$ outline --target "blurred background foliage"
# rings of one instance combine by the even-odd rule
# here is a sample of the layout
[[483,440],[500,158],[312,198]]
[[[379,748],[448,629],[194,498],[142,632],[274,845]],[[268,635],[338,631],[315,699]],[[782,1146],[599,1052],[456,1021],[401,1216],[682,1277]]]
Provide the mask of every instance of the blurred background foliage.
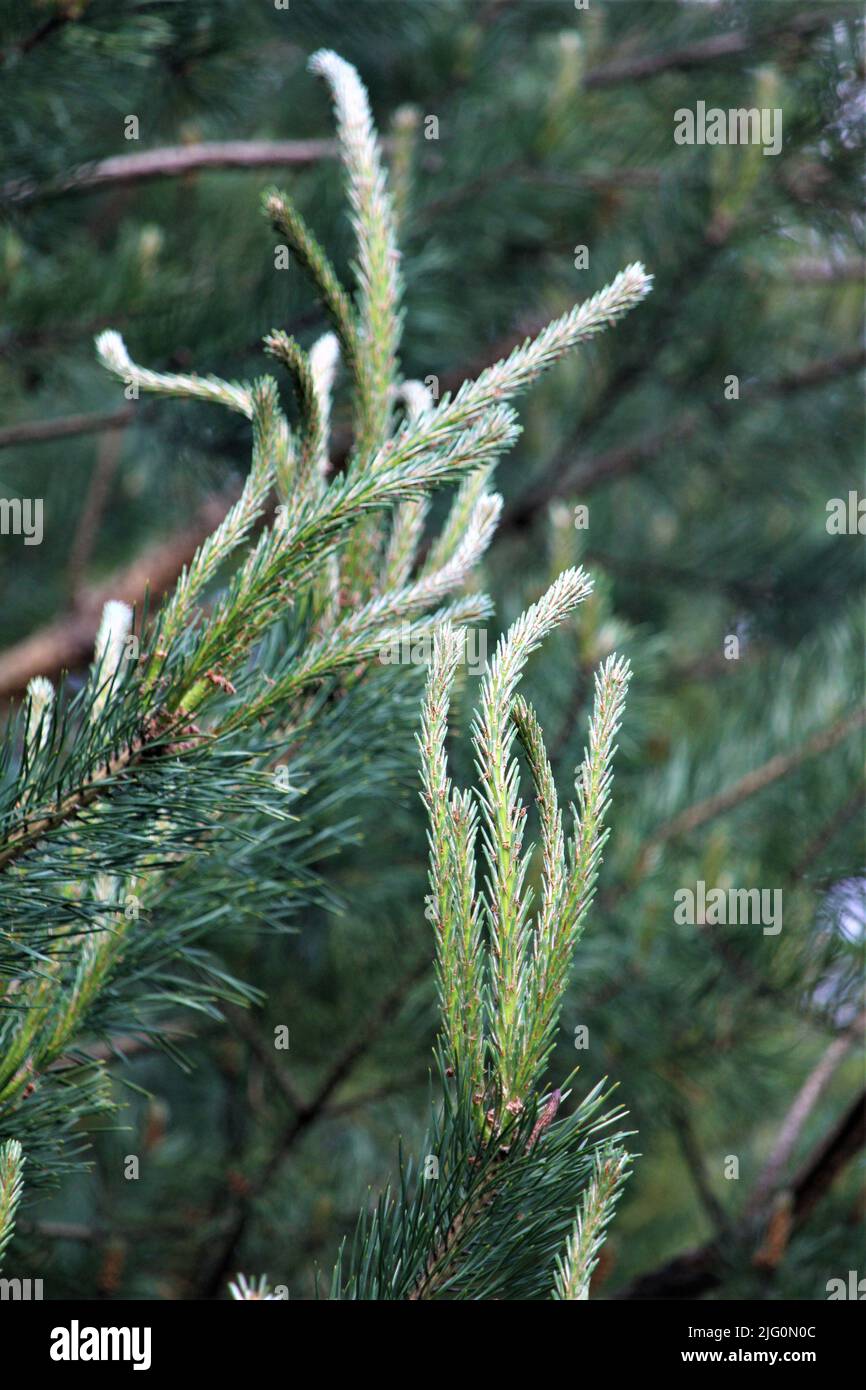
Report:
[[[863,1216],[862,950],[863,946],[863,539],[827,533],[827,501],[863,487],[863,21],[859,4],[803,0],[473,0],[158,0],[49,0],[1,5],[0,491],[45,500],[43,544],[0,544],[0,694],[15,699],[29,675],[67,665],[80,681],[101,596],[142,596],[144,576],[172,575],[238,484],[250,455],[246,422],[188,403],[128,401],[94,363],[93,334],[114,326],[142,364],[240,378],[262,369],[261,334],[285,326],[309,344],[323,322],[298,269],[278,270],[258,191],[274,178],[285,184],[347,278],[352,245],[338,169],[332,157],[284,168],[223,168],[86,186],[100,161],[204,142],[330,139],[327,95],[305,71],[310,52],[331,45],[361,70],[388,152],[401,217],[407,297],[403,371],[450,389],[637,258],[657,277],[650,301],[547,378],[522,405],[523,438],[497,474],[507,511],[482,576],[498,604],[489,642],[570,562],[589,565],[597,594],[533,661],[525,681],[542,719],[563,795],[581,758],[594,665],[616,647],[636,671],[615,771],[613,828],[592,923],[578,954],[555,1070],[617,1080],[640,1154],[592,1288],[596,1297],[825,1297],[826,1281],[857,1267]],[[340,821],[341,853],[316,864],[328,891],[283,912],[278,864],[216,943],[232,969],[267,998],[219,1027],[178,1017],[187,1069],[124,1038],[115,1071],[124,1127],[95,1135],[94,1168],[28,1211],[14,1272],[44,1276],[47,1296],[218,1297],[240,1267],[309,1298],[365,1198],[424,1130],[435,1019],[429,929],[423,915],[426,846],[412,742],[422,671],[404,667],[386,726],[364,708],[317,813]],[[674,110],[706,106],[782,108],[784,149],[675,145]],[[675,925],[673,893],[696,884],[783,890],[784,927]],[[348,415],[338,399],[335,435],[344,455]],[[463,732],[478,681],[463,677]],[[127,1154],[141,1157],[138,1181],[123,1177]],[[289,1029],[288,1051],[272,1046],[278,1025]]]

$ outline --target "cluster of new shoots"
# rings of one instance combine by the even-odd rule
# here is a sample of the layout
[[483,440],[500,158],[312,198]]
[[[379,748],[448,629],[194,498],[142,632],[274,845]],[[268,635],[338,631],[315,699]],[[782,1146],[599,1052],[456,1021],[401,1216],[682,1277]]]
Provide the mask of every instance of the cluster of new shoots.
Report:
[[[51,1168],[78,1119],[108,1103],[99,1066],[75,1051],[109,992],[125,982],[127,1004],[134,994],[133,961],[143,928],[129,902],[138,902],[168,864],[176,865],[212,830],[229,793],[225,757],[250,730],[282,747],[322,682],[356,681],[409,620],[418,635],[439,633],[424,713],[425,788],[431,813],[431,899],[449,1063],[468,1082],[481,1128],[489,1138],[534,1095],[552,1040],[571,953],[584,919],[598,867],[613,741],[627,677],[625,666],[610,662],[600,674],[587,761],[580,774],[574,838],[566,851],[559,809],[534,712],[514,694],[520,671],[531,649],[590,589],[582,573],[568,572],[518,623],[497,651],[486,680],[474,737],[482,784],[479,799],[451,789],[444,763],[444,729],[460,625],[481,621],[491,612],[488,597],[465,588],[494,535],[502,501],[488,486],[495,463],[518,435],[512,399],[572,348],[616,320],[648,294],[650,279],[637,264],[436,406],[424,386],[400,376],[401,282],[395,215],[366,93],[353,67],[326,50],[310,61],[332,93],[356,245],[354,294],[342,285],[322,246],[286,194],[273,189],[263,197],[266,216],[312,282],[330,325],[307,349],[278,327],[265,337],[265,350],[290,383],[297,406],[290,420],[272,375],[242,382],[154,371],[136,364],[118,333],[106,330],[96,339],[99,358],[133,396],[147,392],[208,402],[242,414],[251,423],[251,466],[239,497],[184,570],[174,591],[139,633],[126,604],[107,604],[86,689],[72,704],[41,677],[30,683],[18,766],[4,784],[12,790],[0,810],[0,1058],[0,1253],[18,1200],[24,1138],[32,1173]],[[541,811],[544,884],[536,925],[530,927],[513,739],[517,738],[529,762]],[[329,423],[341,363],[352,399],[354,444],[345,470],[334,470]],[[269,632],[291,616],[296,637],[289,656],[267,671],[260,657]],[[430,493],[454,485],[453,503],[438,536],[425,535]],[[475,842],[480,829],[487,878],[480,895],[475,886]],[[48,908],[34,898],[29,873],[49,891]],[[38,1140],[28,1148],[28,1116],[39,1114]],[[39,1088],[41,1109],[23,1104]],[[181,1003],[173,979],[164,996]]]

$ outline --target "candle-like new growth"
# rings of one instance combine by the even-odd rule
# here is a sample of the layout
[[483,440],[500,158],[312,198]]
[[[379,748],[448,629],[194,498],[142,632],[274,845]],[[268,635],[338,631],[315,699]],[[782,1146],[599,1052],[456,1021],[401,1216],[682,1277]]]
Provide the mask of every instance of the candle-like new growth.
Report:
[[511,751],[516,730],[511,717],[516,688],[525,663],[544,637],[591,593],[591,584],[583,570],[567,570],[537,603],[523,614],[500,642],[483,682],[479,709],[472,728],[478,774],[487,880],[482,899],[491,943],[492,960],[491,1041],[495,1055],[499,1096],[503,1105],[526,1100],[519,1089],[525,1080],[528,1030],[532,1021],[527,1011],[530,958],[529,894],[523,890],[528,861],[522,852],[526,811],[519,798],[518,764]]
[[464,632],[449,625],[437,635],[422,711],[422,723],[418,741],[421,758],[423,797],[429,814],[430,892],[426,900],[426,915],[434,927],[437,973],[446,1055],[451,1068],[467,1077],[473,1089],[483,1084],[483,995],[485,975],[480,939],[481,919],[475,892],[475,862],[474,845],[478,811],[470,795],[455,790],[447,773],[446,741],[450,691],[463,650]]
[[223,405],[252,418],[252,400],[250,387],[245,384],[227,382],[213,375],[160,373],[139,366],[132,361],[121,334],[114,330],[104,330],[95,339],[97,353],[103,365],[127,385],[141,391],[175,397],[195,399]]
[[124,654],[124,644],[132,626],[133,614],[131,607],[124,602],[113,600],[105,602],[95,642],[94,658],[91,673],[91,684],[95,692],[91,710],[91,717],[95,722],[99,719],[112,693],[112,686],[118,677],[120,665]]
[[0,1145],[0,1265],[2,1265],[3,1256],[14,1232],[16,1212],[23,1192],[23,1171],[25,1160],[20,1142],[11,1139]]
[[334,333],[325,333],[313,344],[309,356],[313,387],[317,405],[320,433],[314,442],[314,457],[321,485],[325,482],[328,468],[328,448],[333,388],[339,361],[339,341]]
[[[385,1193],[372,1214],[362,1216],[353,1246],[334,1271],[332,1298],[408,1299],[583,1298],[625,1166],[624,1151],[608,1152],[626,1136],[603,1139],[600,1132],[623,1112],[599,1116],[604,1082],[563,1114],[567,1091],[548,1087],[541,1073],[549,1056],[567,982],[572,947],[600,856],[602,815],[609,790],[610,766],[628,669],[613,657],[599,672],[586,767],[580,774],[581,841],[575,862],[568,865],[559,805],[538,719],[516,688],[531,652],[592,590],[584,571],[570,569],[515,622],[499,644],[484,680],[472,732],[479,786],[475,793],[453,787],[446,752],[450,695],[466,635],[450,626],[439,631],[428,676],[419,736],[422,796],[428,812],[429,884],[425,913],[433,929],[441,1022],[437,1056],[445,1087],[443,1106],[420,1150],[436,1160],[435,1182],[403,1162],[398,1191]],[[520,799],[514,740],[519,737],[532,773],[541,822],[542,892],[536,921],[524,885],[530,854],[522,852],[526,809]],[[482,888],[476,883],[476,845],[480,832],[486,873]]]
[[531,1086],[544,1066],[555,1039],[560,1001],[572,958],[593,895],[606,836],[604,817],[610,794],[615,743],[630,678],[629,663],[610,656],[596,674],[594,706],[590,722],[589,746],[576,777],[578,811],[573,810],[575,835],[566,857],[563,841],[562,818],[538,720],[529,706],[518,697],[511,713],[533,777],[540,811],[543,857],[542,875],[543,895],[527,968],[525,1028],[514,1084],[519,1093]]
[[319,50],[310,60],[309,69],[326,80],[333,96],[341,153],[347,176],[347,185],[357,243],[358,315],[357,337],[364,350],[359,355],[358,425],[356,435],[355,455],[360,467],[366,467],[388,435],[392,388],[396,373],[401,321],[399,310],[401,288],[394,216],[366,91],[355,69],[331,50]]
[[[573,952],[598,873],[604,840],[603,819],[610,792],[612,759],[629,676],[628,663],[610,657],[598,674],[586,761],[578,773],[577,847],[568,861],[558,799],[537,716],[515,691],[527,659],[545,636],[592,591],[583,570],[569,570],[515,623],[499,644],[485,676],[473,729],[485,877],[484,888],[477,894],[474,883],[475,802],[451,788],[444,751],[449,695],[463,642],[459,633],[445,632],[436,646],[426,694],[420,743],[425,800],[430,814],[430,913],[435,926],[446,1053],[458,1071],[467,1053],[465,1020],[470,1019],[472,1088],[477,1105],[519,1114],[538,1091],[553,1043]],[[512,749],[517,735],[532,773],[541,826],[541,900],[533,922],[531,894],[524,887],[529,859],[522,849],[527,810],[520,797],[519,768]]]
[[592,1178],[582,1197],[573,1228],[564,1252],[557,1258],[557,1275],[552,1298],[559,1301],[583,1301],[588,1299],[590,1279],[597,1264],[600,1249],[628,1173],[629,1156],[620,1150],[610,1148],[597,1155]]
[[311,359],[294,338],[282,331],[276,330],[263,338],[265,351],[282,363],[288,369],[298,400],[302,423],[300,441],[296,448],[291,468],[283,479],[279,479],[281,496],[290,497],[293,506],[300,507],[310,493],[318,490],[317,468],[326,447],[326,422],[320,411],[320,395],[313,372]]
[[607,832],[604,828],[604,818],[609,800],[613,776],[612,760],[616,750],[615,741],[619,729],[631,672],[628,662],[610,656],[596,674],[594,707],[589,730],[589,744],[576,777],[577,807],[570,807],[575,829],[568,848],[569,870],[568,889],[565,897],[564,910],[568,919],[574,923],[573,932],[579,933],[592,900]]
[[50,738],[55,691],[51,682],[45,677],[39,676],[31,679],[27,686],[28,705],[26,731],[27,755],[32,758],[46,745]]
[[265,191],[262,197],[262,210],[277,233],[285,238],[290,250],[309,277],[330,318],[345,359],[357,377],[359,350],[355,317],[349,297],[340,283],[331,263],[312,232],[286,193],[274,188]]
[[[382,573],[381,586],[387,588],[406,581],[414,564],[430,505],[425,501],[404,503],[396,509]],[[428,388],[421,381],[409,380],[403,382],[397,390],[397,399],[403,403],[408,421],[413,422],[434,408],[434,400]]]

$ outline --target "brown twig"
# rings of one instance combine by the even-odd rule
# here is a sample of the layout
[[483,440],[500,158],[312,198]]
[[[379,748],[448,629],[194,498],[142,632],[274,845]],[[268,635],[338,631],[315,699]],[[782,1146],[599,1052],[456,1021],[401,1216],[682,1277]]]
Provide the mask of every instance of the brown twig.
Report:
[[84,193],[111,186],[125,185],[185,175],[198,171],[271,167],[304,167],[338,155],[338,143],[330,138],[291,141],[239,140],[164,147],[111,157],[78,167],[55,181],[43,184],[26,177],[10,180],[0,188],[0,200],[20,204],[70,193]]
[[5,60],[11,52],[24,56],[69,23],[75,21],[77,17],[72,6],[65,8],[58,6],[53,13],[44,20],[39,26],[23,39],[0,54]]
[[866,349],[859,349],[853,352],[840,354],[813,363],[797,372],[791,373],[768,383],[762,388],[764,395],[784,395],[793,394],[805,389],[822,385],[826,382],[859,370],[866,365]]
[[[91,1060],[105,1062],[124,1060],[155,1050],[159,1045],[157,1038],[141,1033],[131,1033],[114,1036],[103,1042],[97,1042],[87,1045],[80,1049],[81,1053]],[[184,1025],[179,1019],[160,1024],[160,1034],[169,1038],[178,1038],[191,1037],[188,1025]],[[65,1056],[59,1058],[48,1068],[52,1071],[61,1070],[77,1063],[78,1059]]]
[[[716,66],[720,60],[745,54],[757,45],[756,35],[745,29],[714,35],[666,52],[629,57],[590,70],[585,74],[583,86],[588,90],[627,82],[643,81],[663,72],[689,70],[696,67]],[[795,37],[808,37],[847,14],[855,13],[850,6],[833,6],[823,12],[805,11],[793,16],[778,28],[772,30],[773,41],[788,35]]]
[[795,1224],[802,1223],[829,1189],[837,1176],[866,1143],[866,1091],[863,1091],[855,1100],[828,1136],[818,1145],[804,1162],[792,1185],[792,1204]]
[[855,1042],[862,1039],[866,1022],[865,1010],[847,1030],[832,1041],[802,1086],[783,1121],[770,1155],[755,1184],[746,1211],[754,1214],[763,1207],[779,1187],[806,1121],[838,1068]]
[[595,454],[587,453],[572,461],[570,449],[562,452],[544,471],[543,476],[507,509],[499,532],[525,528],[539,511],[557,498],[570,495],[584,496],[597,486],[637,471],[647,462],[657,457],[665,447],[678,439],[687,437],[694,429],[695,421],[689,415],[669,428],[649,434],[643,433],[635,439]]
[[266,1041],[260,1027],[247,1010],[235,1007],[228,1010],[228,1017],[233,1027],[241,1036],[264,1069],[270,1079],[277,1087],[293,1111],[298,1112],[304,1109],[304,1101],[295,1088],[286,1068],[278,1063],[272,1042]]
[[[772,1195],[776,1198],[785,1195],[786,1235],[792,1234],[802,1225],[838,1175],[866,1142],[866,1092],[861,1092],[829,1134],[812,1150],[786,1194],[780,1188]],[[617,1300],[694,1299],[717,1288],[722,1282],[726,1265],[731,1253],[732,1242],[715,1239],[665,1262],[657,1268],[639,1276],[614,1296]],[[744,1223],[736,1233],[740,1239],[754,1242],[756,1226]]]
[[778,754],[757,768],[753,769],[729,787],[715,795],[693,804],[664,824],[645,841],[628,881],[637,881],[644,873],[658,850],[669,841],[691,833],[709,821],[733,809],[783,778],[809,760],[830,750],[866,723],[866,706],[861,706],[815,734],[800,746],[786,753]]
[[111,431],[101,437],[97,445],[97,456],[70,553],[67,570],[69,592],[74,607],[77,603],[82,589],[82,581],[93,550],[114,477],[121,457],[123,436],[121,431]]
[[34,675],[58,676],[63,670],[76,670],[90,659],[104,603],[112,598],[139,606],[147,591],[155,601],[170,589],[199,546],[219,524],[239,493],[238,488],[204,500],[191,524],[167,539],[147,548],[129,565],[98,586],[84,590],[80,595],[76,610],[55,620],[0,655],[0,699],[20,694]]
[[105,431],[121,430],[132,422],[135,407],[125,406],[109,412],[66,416],[47,420],[29,421],[0,430],[0,448],[4,448]]
[[861,284],[866,276],[866,260],[852,257],[847,259],[801,259],[790,263],[784,267],[784,276],[802,284],[823,284],[845,282],[855,282]]

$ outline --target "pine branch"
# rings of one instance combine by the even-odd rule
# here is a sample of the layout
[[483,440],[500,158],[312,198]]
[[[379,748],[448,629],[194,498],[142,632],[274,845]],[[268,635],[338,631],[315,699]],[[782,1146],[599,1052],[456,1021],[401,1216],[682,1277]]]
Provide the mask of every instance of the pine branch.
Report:
[[[488,872],[484,891],[476,891],[475,842],[479,819],[470,795],[452,787],[445,751],[449,694],[461,655],[462,633],[443,627],[436,640],[418,735],[424,800],[429,814],[430,887],[425,914],[433,924],[442,1025],[438,1056],[445,1107],[425,1145],[437,1162],[433,1178],[402,1162],[399,1194],[385,1193],[371,1217],[362,1216],[346,1269],[342,1257],[334,1273],[331,1297],[407,1299],[549,1297],[553,1262],[573,1224],[574,1201],[591,1177],[599,1130],[621,1116],[595,1117],[604,1097],[599,1084],[568,1119],[560,1119],[561,1090],[545,1094],[540,1079],[566,982],[558,918],[561,902],[568,897],[581,917],[589,900],[603,840],[600,829],[609,787],[609,766],[628,670],[612,659],[600,675],[587,764],[579,783],[580,822],[569,875],[555,789],[536,718],[515,692],[523,667],[544,636],[588,595],[591,586],[582,571],[569,570],[518,620],[501,640],[484,681],[472,732],[480,781],[481,833]],[[535,932],[528,921],[529,897],[521,891],[528,860],[521,850],[525,808],[518,802],[517,765],[509,753],[516,732],[525,745],[541,805],[544,890]],[[571,1279],[588,1278],[626,1161],[621,1154],[598,1178],[565,1256]]]
[[113,330],[105,330],[96,337],[97,354],[106,369],[121,379],[127,386],[148,392],[174,397],[195,399],[221,404],[250,418],[254,415],[250,386],[226,382],[212,375],[202,377],[187,374],[159,373],[139,367],[131,360],[121,335]]
[[14,1233],[16,1212],[23,1194],[23,1169],[25,1161],[20,1143],[16,1140],[12,1139],[0,1145],[0,1267],[6,1249]]
[[[519,432],[509,401],[566,352],[620,317],[648,293],[649,277],[636,265],[435,407],[423,386],[399,381],[400,291],[393,215],[366,95],[354,70],[331,53],[313,60],[332,88],[357,240],[357,301],[353,305],[312,233],[282,194],[268,193],[264,207],[324,301],[335,328],[308,353],[279,329],[266,338],[265,348],[290,367],[301,418],[293,440],[272,379],[237,384],[216,376],[157,372],[135,364],[116,331],[101,332],[96,344],[102,363],[132,391],[209,401],[243,415],[252,425],[252,464],[240,495],[185,566],[161,612],[132,631],[132,609],[113,594],[104,609],[88,681],[74,699],[35,682],[4,752],[0,889],[13,930],[0,941],[1,1018],[0,1126],[21,1135],[37,1183],[61,1171],[78,1150],[68,1142],[86,1116],[111,1107],[104,1063],[84,1049],[128,1020],[158,1036],[161,1010],[187,1005],[217,1016],[219,1001],[248,1002],[252,994],[193,946],[208,920],[208,885],[195,885],[190,867],[210,847],[278,842],[270,826],[293,818],[268,774],[276,747],[292,746],[294,763],[326,755],[316,729],[339,723],[344,702],[325,699],[337,679],[347,700],[403,623],[438,642],[440,704],[428,694],[424,751],[434,757],[424,781],[435,811],[430,888],[439,913],[437,967],[443,1000],[443,1047],[450,1048],[456,1100],[439,1133],[448,1178],[433,1200],[419,1192],[413,1231],[387,1202],[348,1282],[355,1293],[369,1286],[378,1238],[409,1243],[405,1257],[374,1275],[395,1297],[442,1297],[455,1288],[497,1295],[507,1279],[540,1297],[591,1165],[598,1132],[618,1116],[600,1116],[601,1086],[561,1120],[559,1090],[544,1094],[539,1077],[565,982],[568,932],[551,949],[556,959],[544,975],[542,1020],[529,994],[533,973],[516,764],[511,755],[515,690],[523,665],[543,637],[590,591],[583,573],[569,570],[502,640],[484,686],[474,735],[482,773],[481,818],[471,795],[452,788],[442,761],[455,637],[448,624],[478,619],[490,612],[485,595],[458,595],[493,538],[502,501],[487,489],[492,468]],[[523,731],[546,804],[546,887],[538,952],[556,935],[553,909],[569,886],[540,731],[523,705]],[[354,459],[344,474],[328,477],[328,427],[338,344],[351,378],[357,427]],[[591,895],[608,774],[599,767],[580,798],[588,848],[576,856],[574,906],[580,918]],[[418,574],[415,563],[432,489],[456,484],[459,489],[445,528]],[[475,839],[480,824],[490,876],[485,893],[476,891]],[[236,1211],[218,1265],[221,1279],[247,1218]],[[591,746],[602,760],[613,752],[605,722]],[[286,499],[272,522],[265,509],[273,483]],[[534,1240],[532,1268],[517,1252],[517,1235]],[[354,1052],[326,1079],[324,1106]],[[392,414],[401,401],[406,419],[394,430]],[[139,925],[140,903],[159,920]],[[293,1134],[308,1123],[306,1110],[295,1116]],[[215,877],[238,886],[221,864]],[[528,1213],[518,1233],[515,1206]]]
[[498,1082],[503,1105],[525,1102],[520,1092],[526,1077],[529,1021],[523,1007],[528,1001],[529,898],[522,892],[527,863],[522,853],[523,825],[526,813],[518,798],[518,768],[510,753],[514,732],[510,717],[515,690],[524,664],[547,633],[592,592],[590,582],[581,570],[566,571],[539,602],[531,607],[500,642],[482,686],[480,710],[473,725],[473,741],[482,784],[480,795],[485,858],[489,875],[483,900],[493,956],[493,1045],[497,1058]]
[[320,50],[309,61],[309,70],[325,79],[330,87],[337,117],[338,134],[357,242],[357,334],[365,349],[359,358],[358,401],[359,419],[356,431],[356,453],[363,468],[388,438],[392,391],[395,378],[401,323],[399,312],[401,291],[395,221],[365,89],[354,68],[329,50]]
[[605,1236],[606,1228],[613,1216],[616,1203],[628,1174],[628,1154],[614,1150],[598,1156],[592,1179],[583,1196],[573,1230],[564,1253],[558,1260],[557,1278],[553,1298],[560,1301],[580,1301],[588,1299],[590,1282]]
[[[109,1004],[129,987],[128,965],[144,949],[161,950],[161,935],[144,936],[132,917],[118,910],[120,899],[148,871],[144,892],[156,899],[163,871],[205,846],[218,824],[242,813],[247,795],[261,803],[262,781],[241,770],[257,753],[232,743],[237,735],[264,721],[263,749],[275,721],[302,730],[304,690],[377,653],[401,622],[412,618],[418,631],[430,634],[446,619],[476,620],[490,611],[484,596],[458,599],[444,609],[435,606],[463,583],[489,542],[499,513],[499,498],[482,496],[447,562],[430,574],[396,585],[341,620],[331,567],[342,544],[367,518],[403,503],[422,510],[431,489],[491,464],[517,433],[513,413],[499,406],[441,433],[426,416],[382,454],[378,469],[326,482],[327,422],[336,356],[334,338],[326,338],[309,359],[282,334],[267,343],[290,363],[301,391],[300,467],[310,486],[294,492],[282,523],[265,528],[251,549],[245,545],[261,519],[272,480],[288,488],[291,441],[274,383],[266,378],[248,387],[208,375],[157,373],[134,363],[118,334],[107,331],[97,340],[101,359],[131,389],[211,401],[243,414],[253,422],[252,467],[240,496],[193,556],[161,613],[134,638],[144,649],[126,660],[132,612],[114,599],[106,605],[89,682],[78,699],[49,712],[49,697],[33,686],[27,712],[27,757],[18,771],[4,816],[0,861],[5,897],[13,914],[35,912],[29,872],[53,887],[53,921],[42,916],[24,950],[10,936],[4,966],[22,1008],[2,1019],[4,1049],[0,1095],[4,1116],[21,1117],[21,1099],[37,1086],[45,1101],[24,1112],[43,1126],[33,1153],[37,1171],[58,1168],[63,1143],[80,1118],[107,1105],[103,1068],[90,1062],[56,1069],[93,1018],[113,1018]],[[316,246],[294,219],[295,237],[335,313],[349,364],[357,370],[357,334],[340,319],[346,304]],[[237,983],[200,969],[201,983],[164,992],[172,1002],[213,1009],[214,997],[244,997]],[[254,653],[281,622],[295,633],[267,681]],[[225,565],[245,547],[234,573],[203,622],[202,598]],[[311,635],[304,616],[308,594],[321,629]],[[222,758],[235,767],[233,788],[218,773]],[[172,928],[183,952],[186,929],[182,918]],[[197,786],[191,763],[211,769]],[[142,814],[156,829],[141,843]],[[68,1119],[57,1124],[63,1087]],[[328,574],[324,608],[316,596]],[[47,964],[35,970],[34,947]]]
[[309,276],[316,291],[330,317],[346,363],[357,377],[359,370],[359,346],[354,312],[350,301],[325,253],[286,193],[271,188],[262,195],[262,209],[276,232],[285,238],[289,248]]

